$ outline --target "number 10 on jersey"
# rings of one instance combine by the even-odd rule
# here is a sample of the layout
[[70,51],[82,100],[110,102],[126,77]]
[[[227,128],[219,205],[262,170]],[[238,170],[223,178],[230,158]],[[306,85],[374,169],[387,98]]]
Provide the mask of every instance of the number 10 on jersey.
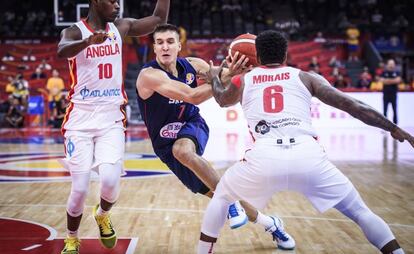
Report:
[[281,86],[275,85],[265,88],[263,91],[263,106],[264,112],[269,113],[277,113],[282,111],[284,107],[283,92],[283,87]]
[[112,64],[108,63],[104,64],[100,64],[98,65],[99,75],[99,79],[108,79],[112,78]]

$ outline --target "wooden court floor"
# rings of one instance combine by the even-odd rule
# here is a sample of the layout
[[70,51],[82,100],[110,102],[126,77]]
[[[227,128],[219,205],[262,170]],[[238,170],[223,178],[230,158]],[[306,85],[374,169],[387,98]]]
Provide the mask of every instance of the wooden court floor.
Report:
[[[190,193],[171,173],[144,177],[123,177],[120,199],[112,211],[112,219],[119,237],[138,238],[137,247],[127,253],[195,253],[204,209],[208,202],[208,198]],[[288,232],[295,238],[297,246],[295,251],[276,250],[269,235],[258,225],[249,224],[237,230],[231,230],[226,224],[216,247],[216,253],[368,253],[379,253],[376,249],[370,245],[358,227],[344,216],[332,209],[323,214],[319,214],[304,197],[294,193],[284,192],[275,195],[264,212],[277,215],[283,218]],[[354,184],[369,207],[389,224],[406,253],[414,253],[414,159],[398,159],[398,155],[391,151],[384,153],[384,160],[341,160],[333,161]],[[66,225],[65,212],[66,201],[70,190],[70,182],[64,176],[51,181],[5,181],[0,184],[0,218],[12,218],[47,225],[56,230],[56,237],[64,238]],[[1,156],[21,153],[63,154],[63,146],[49,141],[42,144],[9,143],[0,143],[0,167],[11,170],[11,164],[18,171],[34,162],[30,158],[25,160],[11,159],[6,160]],[[91,215],[92,208],[99,200],[99,183],[92,180],[80,231],[81,238],[97,238],[97,228]],[[152,150],[148,139],[131,141],[127,145],[127,153],[132,166],[135,154],[151,154]],[[39,161],[50,166],[49,176],[54,176],[56,164],[56,157],[50,156]],[[30,251],[16,252],[1,252],[8,235],[0,234],[0,253],[35,253]],[[159,172],[168,173],[166,169],[161,167],[155,158],[147,162],[151,165],[143,167],[160,168]],[[33,164],[37,172],[44,171],[44,165]],[[95,253],[118,253],[99,251]],[[227,167],[222,165],[222,171]]]

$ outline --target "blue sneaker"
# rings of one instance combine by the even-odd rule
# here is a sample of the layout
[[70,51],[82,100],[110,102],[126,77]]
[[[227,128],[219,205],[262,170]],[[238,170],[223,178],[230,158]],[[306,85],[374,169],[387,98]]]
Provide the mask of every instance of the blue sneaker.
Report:
[[241,205],[239,201],[236,201],[236,202],[232,204],[229,206],[228,215],[229,224],[232,230],[240,227],[246,224],[248,220],[248,218],[243,207]]
[[283,222],[280,218],[273,216],[269,216],[273,219],[274,223],[273,226],[270,227],[266,229],[266,232],[268,232],[272,234],[273,240],[278,248],[285,250],[293,250],[295,247],[295,241],[286,231],[285,233]]

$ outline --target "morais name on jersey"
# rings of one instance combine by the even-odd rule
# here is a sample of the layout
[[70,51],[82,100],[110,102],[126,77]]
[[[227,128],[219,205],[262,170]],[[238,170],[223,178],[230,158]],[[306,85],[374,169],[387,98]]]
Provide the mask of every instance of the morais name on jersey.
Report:
[[105,45],[91,46],[87,47],[86,52],[86,58],[93,58],[120,54],[120,50],[118,44],[119,43],[113,43],[115,44]]
[[253,84],[257,84],[267,82],[271,82],[290,79],[290,73],[288,72],[284,73],[280,73],[275,75],[254,75],[253,78]]

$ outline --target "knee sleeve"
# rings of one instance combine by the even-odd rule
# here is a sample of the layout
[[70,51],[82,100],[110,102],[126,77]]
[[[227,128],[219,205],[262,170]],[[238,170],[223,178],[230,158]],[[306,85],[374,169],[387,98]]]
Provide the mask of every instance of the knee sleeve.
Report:
[[122,172],[122,161],[119,161],[114,164],[104,163],[99,166],[99,172],[101,183],[101,198],[110,203],[114,203],[118,198],[120,190],[120,179]]
[[84,205],[86,197],[88,192],[89,184],[90,173],[88,172],[89,173],[79,174],[73,174],[71,175],[72,181],[71,193],[70,193],[67,204],[67,211],[69,215],[73,217],[77,217],[83,213]]
[[370,242],[380,250],[389,242],[395,238],[388,225],[378,216],[371,211],[364,203],[356,189],[353,189],[348,196],[341,201],[335,208],[337,209],[360,226],[366,237]]
[[212,200],[209,203],[204,215],[202,225],[201,232],[206,235],[212,237],[217,238],[221,229],[223,226],[226,220],[229,204],[230,206],[231,202],[222,197],[217,197],[213,196]]

